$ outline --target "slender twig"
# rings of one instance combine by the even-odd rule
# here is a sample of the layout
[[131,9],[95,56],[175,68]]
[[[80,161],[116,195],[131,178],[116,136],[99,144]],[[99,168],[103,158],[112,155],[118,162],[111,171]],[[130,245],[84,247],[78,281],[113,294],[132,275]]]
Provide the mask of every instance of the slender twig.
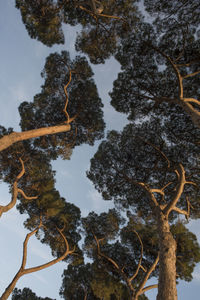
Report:
[[72,77],[72,72],[73,72],[72,70],[68,68],[69,70],[69,80],[65,86],[64,85],[64,90],[66,98],[65,106],[64,107],[63,111],[65,114],[67,120],[66,123],[69,124],[73,121],[74,121],[77,116],[76,114],[74,117],[70,118],[68,112],[67,113],[67,108],[69,100],[67,89],[70,83],[71,83]]

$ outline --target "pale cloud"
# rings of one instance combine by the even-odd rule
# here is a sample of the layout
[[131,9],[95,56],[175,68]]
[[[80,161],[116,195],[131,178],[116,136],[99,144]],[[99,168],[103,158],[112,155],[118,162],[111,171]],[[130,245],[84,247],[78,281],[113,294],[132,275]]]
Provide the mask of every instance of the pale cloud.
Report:
[[48,282],[44,277],[37,274],[38,273],[34,273],[31,275],[41,282],[45,284],[48,284]]
[[49,51],[48,52],[48,48],[46,47],[41,43],[35,43],[34,46],[34,53],[37,59],[38,58],[42,58],[47,56]]
[[53,258],[49,252],[50,252],[48,248],[46,247],[48,246],[43,245],[38,241],[33,241],[35,242],[30,245],[30,249],[33,254],[40,258],[44,260],[43,264],[44,263],[47,262],[53,259]]
[[69,171],[65,170],[62,170],[59,172],[59,176],[70,179],[74,177],[72,175]]
[[195,269],[194,273],[193,274],[193,280],[198,281],[196,282],[200,283],[200,266],[198,265]]
[[94,210],[95,211],[98,213],[105,211],[109,210],[108,209],[113,207],[113,203],[110,201],[104,201],[100,193],[97,191],[93,189],[90,189],[87,195],[87,197],[89,201],[89,207],[90,211]]
[[102,200],[103,202],[101,195],[95,190],[89,190],[88,195],[88,197],[91,203],[91,207],[93,211],[94,210],[97,211],[101,209],[102,205]]

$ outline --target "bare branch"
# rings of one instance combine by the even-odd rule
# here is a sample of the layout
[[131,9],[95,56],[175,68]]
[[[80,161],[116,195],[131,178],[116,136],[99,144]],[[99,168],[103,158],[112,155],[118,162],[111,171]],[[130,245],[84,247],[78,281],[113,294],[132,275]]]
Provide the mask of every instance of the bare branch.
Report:
[[159,259],[159,255],[158,253],[157,257],[154,262],[145,275],[142,281],[137,289],[136,294],[136,296],[138,296],[142,294],[146,291],[153,288],[157,287],[157,285],[152,285],[145,288],[144,287],[144,286],[149,278],[149,277],[151,274],[155,269],[158,263]]
[[196,75],[200,73],[200,70],[186,75],[182,77],[184,78],[182,79],[184,79],[195,76]]
[[31,197],[26,195],[23,190],[22,190],[18,188],[18,192],[22,194],[22,196],[27,200],[31,200],[39,198],[37,197],[39,196],[31,196]]
[[131,283],[136,276],[137,276],[140,269],[141,268],[144,270],[142,266],[141,267],[143,256],[143,244],[141,239],[138,233],[136,232],[138,231],[133,230],[133,231],[136,235],[140,243],[141,247],[141,252],[140,257],[137,268],[135,272],[129,279],[128,279]]
[[185,173],[184,166],[183,168],[182,164],[179,164],[179,166],[176,171],[176,172],[178,175],[178,185],[176,193],[174,197],[171,202],[167,205],[163,211],[166,216],[168,217],[169,214],[175,207],[183,192],[185,184],[186,184]]
[[194,103],[198,105],[200,105],[200,101],[194,98],[183,98],[183,101],[186,102],[190,103]]
[[10,203],[4,206],[0,205],[0,218],[2,214],[8,211],[14,207],[16,203],[17,199],[18,193],[21,193],[24,198],[28,200],[36,199],[39,197],[35,196],[31,197],[26,196],[26,195],[23,190],[19,189],[18,186],[18,181],[25,173],[25,169],[23,160],[20,158],[19,158],[22,168],[22,169],[18,175],[17,176],[15,181],[13,185],[12,192],[12,197]]
[[8,148],[10,146],[17,142],[34,138],[46,135],[50,135],[63,132],[67,132],[71,130],[71,128],[70,124],[64,124],[60,125],[53,126],[40,128],[26,131],[20,132],[12,132],[11,134],[4,136],[1,138],[0,139],[0,151],[1,151]]
[[24,163],[22,159],[20,158],[19,158],[22,168],[21,172],[17,175],[16,180],[19,180],[25,173]]
[[173,209],[173,211],[175,211],[179,213],[179,214],[183,214],[184,215],[188,218],[188,211],[183,210],[175,206]]
[[4,206],[0,205],[0,218],[2,214],[8,211],[14,207],[16,203],[19,190],[18,187],[18,180],[24,175],[25,171],[23,160],[20,158],[19,158],[22,168],[20,172],[17,176],[16,179],[13,184],[12,193],[12,197],[10,203],[8,203],[8,204]]
[[20,269],[23,271],[24,271],[26,265],[27,259],[27,248],[28,242],[31,236],[35,234],[39,229],[39,227],[40,229],[42,225],[42,221],[40,216],[40,222],[37,228],[36,228],[31,232],[27,234],[23,244],[23,255],[21,267]]
[[72,75],[73,70],[72,72],[72,70],[68,68],[69,70],[69,80],[65,86],[64,85],[64,90],[66,98],[65,106],[63,110],[63,112],[64,112],[67,119],[66,123],[69,124],[78,116],[75,115],[74,117],[70,118],[68,113],[67,110],[68,103],[69,101],[67,89],[70,83],[71,83]]
[[175,72],[177,78],[179,89],[179,99],[180,101],[183,97],[183,85],[182,80],[183,82],[183,77],[182,77],[176,64],[174,64],[171,58],[158,48],[149,43],[147,43],[150,47],[160,54],[167,59],[167,60],[171,65]]
[[58,231],[61,236],[62,237],[65,244],[66,248],[65,252],[59,257],[53,260],[42,265],[26,269],[25,269],[27,258],[27,247],[30,237],[32,236],[43,226],[42,221],[42,217],[40,217],[40,222],[36,229],[26,235],[23,246],[23,255],[22,262],[21,266],[19,270],[0,298],[2,300],[6,300],[12,292],[19,278],[26,274],[27,274],[41,270],[51,266],[59,262],[64,259],[67,255],[71,254],[75,251],[75,247],[73,250],[69,250],[69,247],[67,239],[66,239],[61,230],[58,229]]
[[138,138],[140,139],[145,143],[149,145],[155,149],[159,154],[161,154],[162,157],[167,161],[168,167],[169,169],[170,167],[170,162],[168,158],[164,153],[164,152],[160,150],[160,148],[148,141],[144,140],[140,137]]
[[107,260],[118,270],[120,270],[120,268],[118,264],[112,259],[101,252],[99,241],[101,241],[97,239],[96,235],[93,234],[96,242],[97,246],[98,255],[105,258]]
[[159,287],[158,286],[158,284],[153,284],[155,285],[150,285],[146,287],[142,290],[142,294],[151,289]]

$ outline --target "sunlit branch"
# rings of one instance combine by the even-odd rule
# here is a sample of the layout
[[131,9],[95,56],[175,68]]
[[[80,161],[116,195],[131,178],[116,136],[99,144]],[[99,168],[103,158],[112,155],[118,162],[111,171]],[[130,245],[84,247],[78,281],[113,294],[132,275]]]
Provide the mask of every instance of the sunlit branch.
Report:
[[138,296],[142,294],[148,290],[153,288],[157,288],[157,284],[155,285],[151,285],[144,288],[144,286],[149,278],[149,277],[151,274],[155,269],[158,263],[159,259],[159,255],[158,253],[157,257],[152,265],[146,273],[142,281],[137,289],[136,295]]
[[[137,299],[138,296],[142,294],[146,291],[157,287],[157,285],[151,285],[144,288],[145,283],[146,283],[149,278],[149,277],[156,267],[157,264],[159,260],[159,254],[157,257],[151,267],[147,270],[142,266],[143,252],[143,244],[141,239],[138,233],[134,230],[133,231],[137,236],[139,240],[141,247],[140,259],[139,260],[136,271],[135,272],[131,277],[127,277],[127,276],[124,272],[124,267],[120,268],[118,264],[112,259],[106,255],[101,252],[99,241],[103,239],[97,239],[97,238],[93,233],[97,247],[97,251],[99,256],[104,258],[112,264],[118,271],[123,277],[127,284],[132,294],[135,298],[133,299]],[[136,277],[138,274],[140,268],[146,273],[142,281],[136,291],[132,284],[132,282]]]
[[184,102],[194,103],[198,105],[200,105],[200,101],[194,98],[184,98],[184,100],[183,98]]
[[22,168],[20,172],[17,176],[16,179],[13,184],[12,191],[12,197],[10,202],[6,205],[5,206],[1,205],[0,206],[0,218],[2,214],[8,211],[14,207],[16,203],[17,199],[18,193],[22,194],[23,197],[28,200],[37,199],[37,196],[28,197],[22,190],[18,188],[18,182],[25,173],[24,163],[22,159],[20,158],[19,158]]
[[20,132],[12,132],[11,134],[4,136],[1,138],[0,139],[0,151],[1,151],[16,143],[17,142],[26,140],[30,139],[47,135],[50,135],[63,132],[67,132],[71,130],[71,128],[70,124],[64,124],[60,125],[53,126],[40,128],[26,131]]
[[64,106],[63,112],[64,112],[67,119],[66,123],[69,124],[78,116],[75,115],[74,117],[70,118],[68,112],[67,113],[67,108],[69,100],[67,89],[69,85],[71,82],[72,77],[72,73],[73,71],[69,69],[69,80],[65,86],[64,85],[64,90],[66,98],[65,107]]
[[136,271],[135,272],[129,279],[128,279],[131,283],[136,276],[137,276],[140,269],[141,267],[143,270],[145,269],[140,266],[142,265],[143,253],[143,244],[141,239],[138,233],[136,232],[138,231],[133,230],[133,231],[136,235],[140,243],[141,247],[140,259],[139,260]]
[[101,240],[97,239],[97,237],[93,234],[95,239],[96,245],[97,243],[97,247],[98,255],[101,257],[103,257],[107,260],[118,270],[120,270],[120,268],[118,264],[112,259],[101,252],[99,241]]
[[178,169],[177,167],[176,172],[178,175],[178,186],[174,197],[172,201],[167,204],[167,205],[163,211],[167,217],[171,211],[175,209],[176,211],[176,205],[182,194],[184,189],[185,184],[191,184],[194,182],[187,182],[185,176],[185,172],[184,168],[182,164],[179,164]]
[[97,16],[100,17],[104,17],[113,19],[117,19],[125,21],[122,17],[110,15],[99,13],[98,12],[96,8],[95,1],[91,0],[92,4],[92,7],[93,11],[91,11],[80,5],[79,4],[79,8],[87,12],[88,13],[97,21]]
[[183,77],[181,75],[177,66],[173,62],[171,58],[158,48],[154,46],[153,45],[148,43],[148,45],[152,48],[157,52],[167,59],[167,60],[171,65],[174,70],[178,81],[179,91],[179,99],[180,101],[183,97],[183,85],[182,80],[183,82]]
[[147,193],[155,206],[158,207],[159,205],[156,199],[148,185],[142,182],[138,182],[134,180],[125,174],[125,173],[118,170],[113,166],[114,169],[120,174],[121,174],[126,181],[131,183],[132,184],[142,187]]
[[194,72],[186,75],[182,77],[184,78],[184,79],[195,76],[196,75],[200,73],[200,69],[199,71]]
[[31,200],[39,198],[37,197],[39,196],[31,196],[31,197],[26,195],[23,190],[22,190],[18,188],[18,192],[22,194],[22,196],[27,200]]
[[75,251],[75,247],[73,250],[69,250],[69,246],[68,242],[66,238],[60,229],[57,228],[58,231],[64,242],[65,246],[65,251],[61,256],[46,263],[35,267],[29,268],[25,268],[27,260],[27,246],[30,238],[43,226],[42,222],[42,218],[40,216],[40,222],[36,229],[35,229],[31,232],[27,234],[23,244],[23,255],[21,267],[13,279],[0,298],[0,300],[6,300],[12,292],[16,284],[20,277],[24,276],[23,275],[38,271],[49,267],[61,261],[69,255],[73,253]]

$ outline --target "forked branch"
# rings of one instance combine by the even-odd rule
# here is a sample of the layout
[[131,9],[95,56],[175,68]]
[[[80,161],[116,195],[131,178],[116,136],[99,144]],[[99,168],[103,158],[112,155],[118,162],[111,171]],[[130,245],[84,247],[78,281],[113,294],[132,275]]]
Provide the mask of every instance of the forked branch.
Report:
[[30,200],[37,199],[37,196],[28,197],[24,192],[22,189],[18,188],[18,182],[20,179],[25,173],[24,163],[22,159],[20,158],[19,158],[22,168],[20,172],[17,176],[15,181],[14,182],[12,190],[12,196],[11,200],[8,204],[4,206],[0,205],[0,216],[1,218],[2,214],[8,211],[13,208],[16,204],[18,193],[22,194],[22,195],[26,200]]
[[[199,70],[195,72],[182,76],[180,72],[179,67],[185,65],[190,65],[188,64],[178,65],[167,55],[157,47],[153,45],[150,43],[146,43],[147,45],[153,49],[158,53],[161,55],[169,62],[173,69],[177,78],[178,86],[179,89],[178,98],[175,102],[180,105],[186,112],[191,118],[194,124],[198,127],[200,127],[200,112],[190,103],[194,103],[200,106],[200,102],[198,99],[190,98],[185,98],[184,95],[183,80],[188,78],[191,77],[198,75],[200,72]],[[167,99],[166,97],[166,101],[168,102]]]
[[[144,288],[144,286],[149,278],[151,274],[154,270],[159,260],[159,254],[156,259],[150,268],[147,270],[142,266],[143,252],[143,244],[141,239],[138,233],[134,230],[132,230],[136,235],[139,241],[141,246],[141,250],[140,257],[135,273],[131,276],[127,276],[125,272],[124,271],[124,267],[121,268],[117,262],[113,259],[101,252],[100,245],[100,241],[103,239],[97,239],[97,238],[93,233],[97,247],[97,251],[99,256],[106,259],[109,263],[110,262],[121,276],[126,283],[128,288],[131,295],[131,299],[137,300],[139,296],[149,289],[156,288],[158,284],[154,285],[151,285]],[[141,269],[146,273],[144,277],[138,287],[139,288],[135,288],[132,282],[137,276],[140,269]]]
[[69,245],[67,240],[62,231],[58,227],[57,230],[59,234],[62,238],[65,245],[65,251],[61,256],[46,263],[35,267],[27,268],[26,270],[27,254],[27,246],[30,238],[43,226],[42,222],[42,218],[40,216],[40,222],[36,229],[35,229],[31,232],[27,234],[23,244],[23,255],[21,267],[13,279],[0,298],[0,300],[6,300],[12,292],[19,278],[26,274],[32,273],[49,267],[61,261],[71,254],[75,251],[75,248],[72,250],[69,249]]
[[136,294],[136,298],[140,295],[149,290],[155,288],[159,287],[158,286],[157,284],[153,285],[150,285],[146,287],[144,287],[147,281],[152,273],[155,269],[158,263],[159,259],[159,255],[158,253],[157,257],[149,269],[146,273],[143,279],[137,289]]

